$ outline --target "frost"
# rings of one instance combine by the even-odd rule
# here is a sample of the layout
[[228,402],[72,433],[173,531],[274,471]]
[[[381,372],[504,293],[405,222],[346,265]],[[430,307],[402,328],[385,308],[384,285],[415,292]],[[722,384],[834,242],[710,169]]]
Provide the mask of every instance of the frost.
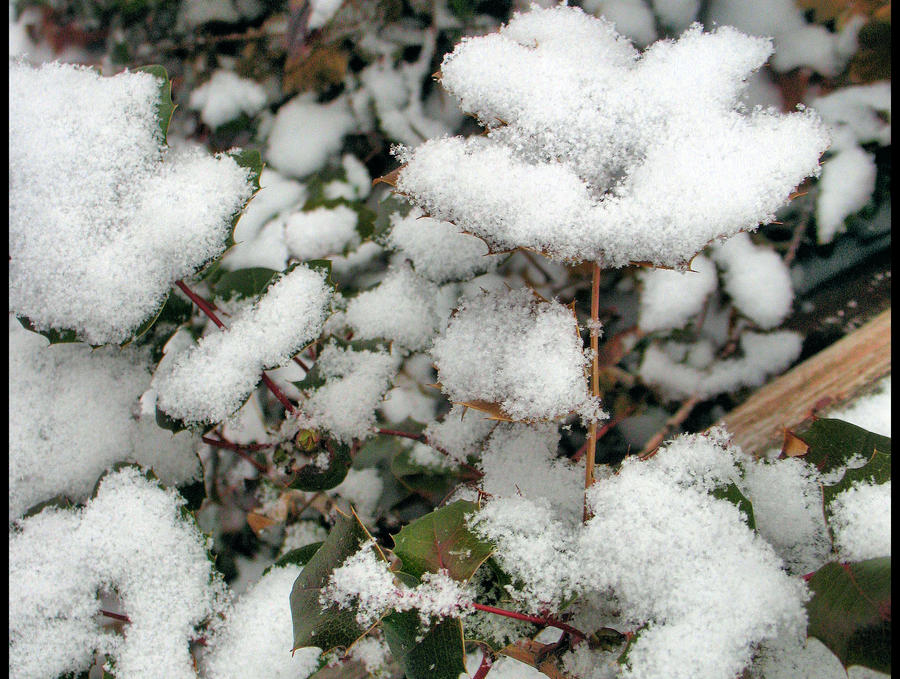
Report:
[[190,422],[219,422],[238,409],[259,381],[262,370],[286,363],[295,353],[318,336],[322,327],[331,293],[321,273],[299,265],[268,288],[265,295],[234,318],[229,329],[208,334],[195,346],[176,359],[170,372],[158,378],[159,407],[172,417]]
[[683,328],[691,318],[700,313],[709,295],[716,291],[718,281],[715,267],[710,260],[699,254],[691,263],[691,271],[682,272],[664,269],[649,269],[641,272],[640,277],[643,287],[641,295],[638,326],[645,332]]
[[105,79],[92,70],[53,63],[37,69],[18,63],[9,64],[10,167],[9,261],[9,310],[28,317],[40,329],[72,329],[92,344],[124,342],[160,307],[172,285],[224,251],[232,217],[252,194],[246,171],[226,156],[211,157],[196,151],[164,151],[156,112],[159,82],[148,73],[128,73]]
[[355,438],[366,438],[375,421],[375,411],[389,386],[396,369],[394,357],[384,351],[355,350],[342,348],[332,343],[323,347],[316,364],[326,384],[314,389],[301,408],[313,427],[320,427],[330,432],[339,440],[347,442]]
[[231,71],[220,69],[213,72],[211,79],[191,92],[189,103],[191,109],[199,111],[202,121],[211,128],[214,129],[238,118],[242,114],[252,117],[265,107],[266,99],[265,89],[255,81],[243,78]]
[[[764,63],[773,50],[768,40],[747,37],[727,26],[706,34],[694,25],[676,42],[657,42],[640,55],[604,21],[591,18],[575,8],[560,7],[517,15],[499,33],[465,40],[443,61],[441,83],[489,129],[487,137],[430,141],[413,150],[404,150],[396,188],[434,218],[449,221],[485,239],[496,251],[526,246],[565,261],[595,260],[613,268],[644,260],[660,266],[682,267],[709,242],[768,221],[802,179],[818,172],[818,159],[830,141],[820,121],[809,111],[784,116],[770,109],[741,112],[737,103],[745,77]],[[571,92],[582,95],[572,102]]]
[[479,401],[498,404],[507,416],[516,420],[537,420],[561,417],[570,412],[599,406],[588,393],[585,372],[587,363],[571,310],[556,302],[540,302],[527,287],[519,290],[496,294],[487,294],[465,301],[444,332],[435,342],[432,351],[442,389],[453,402]]
[[234,604],[224,611],[224,619],[215,624],[202,658],[203,675],[211,679],[234,679],[252,676],[263,676],[275,679],[303,679],[318,670],[320,650],[316,648],[302,648],[292,653],[293,633],[290,608],[287,604],[292,586],[302,569],[293,564],[271,570],[245,592]]
[[93,351],[83,344],[61,344],[50,346],[45,338],[22,329],[16,320],[11,320],[9,338],[9,520],[15,520],[32,506],[61,494],[76,502],[85,500],[90,494],[99,476],[116,462],[131,461],[152,468],[165,484],[179,484],[195,479],[199,463],[194,452],[194,439],[186,432],[175,435],[158,427],[153,416],[135,416],[140,396],[150,384],[150,361],[146,352],[132,348],[104,347]]
[[831,519],[829,523],[834,535],[835,550],[842,561],[857,561],[891,555],[891,481],[881,484],[857,483],[834,498],[829,505]]
[[[196,676],[187,642],[196,636],[195,627],[221,608],[217,600],[223,591],[206,551],[210,546],[194,524],[182,518],[183,499],[176,492],[163,490],[132,467],[108,474],[84,509],[70,511],[49,509],[18,524],[10,533],[9,663],[18,678],[44,677],[85,670],[91,665],[94,650],[111,655],[118,676],[192,678]],[[115,593],[128,620],[123,637],[100,628],[100,593]]]

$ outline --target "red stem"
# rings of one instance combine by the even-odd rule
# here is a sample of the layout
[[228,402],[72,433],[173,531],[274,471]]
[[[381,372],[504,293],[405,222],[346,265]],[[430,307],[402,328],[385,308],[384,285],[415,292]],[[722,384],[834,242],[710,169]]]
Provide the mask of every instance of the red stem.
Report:
[[[227,329],[223,322],[219,319],[209,304],[203,299],[195,294],[181,279],[174,283],[192,302],[198,306],[208,318],[222,330]],[[280,389],[264,371],[262,377],[262,381],[276,398],[285,408],[291,414],[296,413],[295,408]]]
[[578,639],[584,640],[586,635],[577,629],[566,624],[548,617],[544,618],[498,608],[478,603],[473,603],[473,607],[477,610],[501,616],[529,622],[540,625],[554,627],[570,634]]
[[232,450],[262,473],[268,473],[267,467],[258,462],[244,451],[251,450],[249,451],[258,450],[270,447],[270,444],[252,444],[248,446],[239,446],[230,442],[220,441],[202,435],[201,440],[205,443],[214,447]]
[[483,651],[483,655],[480,666],[474,675],[472,675],[472,679],[484,679],[492,667],[493,663],[493,660],[487,651]]
[[101,609],[100,612],[103,616],[107,617],[127,623],[131,622],[130,618],[126,615],[113,612]]
[[377,429],[375,433],[382,435],[386,435],[407,438],[419,441],[424,441],[425,437],[423,433],[414,433],[389,429]]

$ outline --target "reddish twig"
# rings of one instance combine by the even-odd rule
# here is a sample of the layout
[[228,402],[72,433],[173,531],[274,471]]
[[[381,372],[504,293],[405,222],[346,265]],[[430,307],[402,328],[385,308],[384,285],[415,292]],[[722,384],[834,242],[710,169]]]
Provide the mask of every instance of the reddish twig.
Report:
[[472,679],[484,679],[492,667],[493,663],[493,659],[490,653],[485,649],[483,649],[483,656],[479,668],[473,676],[472,674]]
[[260,450],[271,446],[271,444],[253,444],[246,446],[241,446],[225,441],[216,440],[202,435],[201,440],[208,445],[233,451],[256,468],[260,472],[268,475],[268,468],[260,463],[247,453],[246,451]]
[[[600,268],[598,263],[594,261],[592,275],[591,300],[591,314],[590,341],[592,354],[591,377],[591,393],[594,398],[599,397],[599,302]],[[597,423],[594,419],[590,424],[585,460],[585,490],[589,489],[594,483],[594,469],[596,453],[597,433]],[[586,494],[583,503],[583,521],[587,522],[591,516]]]
[[382,435],[392,436],[413,439],[411,440],[424,441],[426,436],[422,433],[415,433],[396,430],[378,428],[380,429],[376,429],[376,433]]
[[292,403],[270,377],[263,371],[262,376],[263,382],[269,390],[284,407],[289,413],[294,414],[296,410]]
[[127,623],[131,623],[130,619],[127,615],[116,613],[102,609],[101,608],[100,614],[106,617]]
[[579,630],[567,624],[550,617],[544,617],[534,616],[478,603],[472,603],[473,607],[477,610],[501,616],[528,622],[539,625],[554,627],[570,634],[577,639],[582,640],[586,638],[585,634]]

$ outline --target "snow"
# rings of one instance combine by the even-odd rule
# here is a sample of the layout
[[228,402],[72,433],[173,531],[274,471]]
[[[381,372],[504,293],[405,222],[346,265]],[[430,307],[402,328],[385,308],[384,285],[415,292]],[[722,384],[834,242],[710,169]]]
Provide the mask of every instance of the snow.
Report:
[[291,255],[300,260],[319,259],[335,254],[339,254],[359,243],[359,237],[356,229],[358,218],[357,212],[346,205],[338,205],[333,208],[319,208],[306,212],[298,212],[290,215],[285,219],[284,230],[284,240]]
[[384,487],[384,482],[377,469],[371,468],[357,469],[351,468],[343,482],[333,489],[329,494],[337,495],[352,503],[355,510],[361,521],[365,524],[373,524],[376,518],[375,512]]
[[841,561],[858,561],[891,555],[891,480],[881,484],[862,483],[858,482],[835,497],[828,506],[831,517],[829,523],[834,535],[835,550]]
[[638,327],[645,332],[650,332],[682,328],[702,311],[708,297],[717,289],[718,283],[716,268],[710,260],[702,255],[698,255],[691,263],[691,271],[683,272],[665,269],[649,269],[641,271],[639,275],[642,286],[638,323]]
[[846,421],[880,435],[891,437],[891,377],[889,376],[877,382],[871,392],[839,408],[828,411],[827,416]]
[[238,118],[242,113],[250,117],[262,110],[266,103],[266,93],[264,88],[255,81],[241,77],[231,71],[219,69],[214,72],[208,81],[191,92],[189,103],[191,109],[199,111],[201,120],[213,130]]
[[20,518],[29,507],[63,494],[76,503],[87,499],[100,475],[116,462],[131,461],[153,469],[165,484],[180,484],[196,479],[199,469],[192,436],[186,432],[175,435],[157,427],[154,415],[135,417],[139,399],[150,383],[150,362],[147,352],[133,348],[104,347],[93,351],[84,344],[60,344],[52,346],[42,336],[23,330],[16,320],[11,320],[9,337],[9,520]]
[[318,669],[320,650],[312,647],[299,649],[293,653],[293,626],[288,601],[293,584],[302,571],[301,566],[288,565],[271,570],[253,585],[224,612],[224,620],[220,620],[214,625],[201,660],[205,678],[214,679],[236,679],[240,677],[263,676],[275,679],[305,679]]
[[777,252],[767,247],[754,245],[748,234],[740,233],[714,248],[712,254],[714,260],[723,270],[723,289],[730,297],[735,309],[755,323],[760,329],[769,330],[780,325],[790,313],[794,295],[789,269]]
[[605,19],[613,24],[617,32],[627,37],[637,45],[645,46],[657,40],[656,22],[653,13],[644,0],[587,0],[583,5],[585,10]]
[[298,351],[318,336],[327,313],[331,292],[321,273],[301,265],[295,268],[271,285],[260,299],[234,317],[228,329],[207,334],[193,347],[176,358],[170,371],[157,377],[158,403],[160,408],[172,417],[188,422],[216,423],[236,411],[250,394],[260,379],[263,369],[283,365]]
[[391,214],[391,229],[387,243],[411,261],[417,273],[438,284],[454,280],[469,279],[495,267],[497,257],[489,255],[487,245],[476,237],[465,234],[453,224],[425,217],[420,210],[414,208],[406,217],[398,213]]
[[[196,676],[187,642],[198,635],[194,628],[220,610],[223,588],[208,557],[209,543],[193,523],[182,518],[183,499],[176,492],[164,490],[131,467],[107,475],[85,508],[72,511],[50,509],[20,522],[10,534],[9,664],[12,675],[23,678],[52,676],[89,669],[94,650],[111,655],[118,676],[191,678]],[[111,634],[100,627],[98,617],[101,606],[98,593],[116,593],[123,613],[129,617],[124,636]]]
[[402,348],[417,351],[427,348],[442,323],[441,310],[438,305],[438,289],[434,284],[418,274],[406,264],[390,268],[380,284],[350,300],[346,312],[346,322],[354,331],[356,339],[385,339],[394,342]]
[[856,213],[868,204],[874,191],[877,172],[874,157],[858,147],[852,146],[841,150],[824,162],[821,178],[818,185],[819,191],[816,204],[817,241],[821,244],[830,243],[838,233],[843,232],[846,218]]
[[488,419],[483,413],[458,405],[454,405],[441,421],[430,423],[425,430],[425,438],[430,445],[446,452],[449,456],[458,461],[465,461],[467,457],[475,454],[481,450],[481,444],[497,425],[496,421]]
[[810,111],[784,115],[771,110],[740,111],[737,103],[744,79],[770,57],[770,41],[746,36],[726,26],[708,34],[693,26],[676,42],[657,42],[640,56],[607,22],[589,17],[576,8],[558,7],[518,15],[498,34],[464,40],[443,60],[441,82],[488,130],[487,137],[434,139],[414,149],[401,149],[397,189],[432,217],[450,222],[486,240],[496,251],[525,246],[564,261],[596,260],[611,268],[642,260],[659,266],[682,267],[710,241],[767,223],[803,178],[818,173],[818,159],[830,141],[821,121]]
[[279,108],[267,141],[266,160],[279,171],[292,177],[304,177],[321,169],[332,155],[340,151],[344,136],[354,131],[355,123],[345,98],[338,98],[326,104],[318,104],[312,95],[304,94],[294,98]]
[[830,93],[813,98],[810,103],[819,113],[825,121],[836,127],[847,127],[852,133],[858,143],[876,142],[883,147],[891,144],[891,84],[887,80],[863,85],[850,86],[839,88]]
[[321,28],[332,19],[334,15],[342,5],[343,0],[311,0],[309,4],[311,10],[308,21],[307,26],[310,31]]
[[576,410],[587,419],[599,416],[599,402],[588,394],[585,373],[587,362],[571,310],[557,302],[542,302],[527,288],[497,294],[486,294],[464,301],[444,332],[435,342],[432,350],[442,390],[454,403],[480,401],[499,405],[505,415],[514,420],[541,420],[558,418]]
[[[708,347],[702,353],[706,360],[698,362],[689,349],[702,348],[702,344],[692,346],[674,342],[651,344],[645,352],[639,372],[642,381],[659,389],[666,399],[678,399],[695,396],[705,399],[742,388],[760,386],[769,376],[781,373],[793,363],[800,354],[802,343],[800,335],[791,331],[777,331],[764,334],[747,331],[740,336],[740,348],[744,355],[738,358],[714,359]],[[691,358],[695,358],[695,364],[691,365]]]
[[29,317],[39,329],[71,329],[92,344],[120,343],[128,339],[160,306],[173,284],[223,252],[232,217],[251,195],[247,172],[228,156],[211,157],[196,151],[165,152],[157,119],[158,81],[147,73],[127,73],[105,79],[92,70],[54,63],[36,69],[13,61],[9,68],[10,162],[9,261],[10,311]]
[[396,370],[395,360],[387,351],[354,350],[329,343],[324,346],[318,357],[316,364],[325,384],[313,390],[301,407],[304,416],[312,427],[325,429],[341,441],[348,442],[355,438],[366,438],[375,422],[375,411],[388,388]]
[[327,529],[315,521],[309,520],[300,520],[285,526],[283,541],[280,550],[279,556],[283,556],[293,550],[318,542],[323,542],[327,537],[328,533]]

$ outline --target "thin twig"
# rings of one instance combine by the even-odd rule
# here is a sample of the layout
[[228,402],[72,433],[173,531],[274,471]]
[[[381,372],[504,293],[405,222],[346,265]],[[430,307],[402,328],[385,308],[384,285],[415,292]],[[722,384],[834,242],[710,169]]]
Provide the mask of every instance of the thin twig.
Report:
[[271,447],[271,444],[253,444],[246,446],[241,446],[226,441],[216,440],[206,436],[202,436],[201,440],[208,445],[233,451],[256,468],[263,473],[268,473],[267,467],[261,464],[246,452]]
[[685,421],[695,407],[702,399],[698,396],[692,396],[684,401],[676,413],[666,421],[665,425],[649,440],[639,455],[639,458],[643,460],[648,459],[655,454],[666,437],[669,435]]
[[550,617],[542,617],[530,615],[477,603],[472,603],[473,607],[477,610],[496,615],[533,623],[538,625],[554,627],[570,634],[577,639],[582,640],[586,638],[585,634],[579,630],[567,624]]
[[113,612],[101,609],[100,614],[106,617],[127,623],[131,623],[131,619],[126,615]]
[[[600,268],[598,263],[594,261],[592,275],[590,340],[592,356],[591,377],[591,394],[596,399],[599,395],[599,302]],[[585,489],[586,491],[594,484],[594,469],[596,453],[597,433],[597,421],[592,421],[589,426],[588,442],[585,460]],[[583,521],[586,522],[592,517],[585,494],[583,506]]]
[[493,664],[493,660],[492,656],[487,649],[483,647],[483,656],[479,668],[473,676],[472,674],[472,679],[485,679]]
[[[597,432],[596,439],[598,441],[612,429],[628,417],[635,411],[636,407],[632,405],[627,408],[604,424]],[[578,462],[585,453],[588,447],[589,438],[570,459],[574,462]]]

